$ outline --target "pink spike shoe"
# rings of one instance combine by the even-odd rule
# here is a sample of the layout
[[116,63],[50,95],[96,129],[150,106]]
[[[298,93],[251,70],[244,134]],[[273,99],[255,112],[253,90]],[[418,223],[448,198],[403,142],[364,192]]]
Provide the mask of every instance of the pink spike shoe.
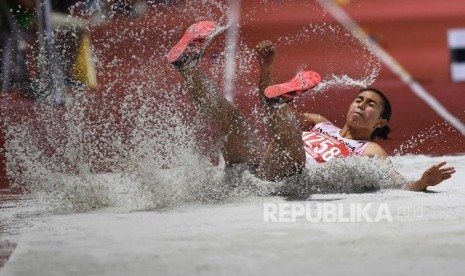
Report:
[[304,71],[299,73],[292,79],[285,83],[278,84],[269,86],[265,89],[264,94],[267,99],[268,103],[273,107],[281,107],[292,101],[295,97],[299,97],[304,93],[315,87],[321,80],[321,76],[317,73],[313,71]]
[[225,30],[228,27],[218,27],[213,21],[201,21],[203,22],[198,22],[190,26],[185,32],[182,37],[175,46],[173,46],[167,55],[168,61],[178,70],[183,70],[195,67],[200,61],[208,45],[215,36]]

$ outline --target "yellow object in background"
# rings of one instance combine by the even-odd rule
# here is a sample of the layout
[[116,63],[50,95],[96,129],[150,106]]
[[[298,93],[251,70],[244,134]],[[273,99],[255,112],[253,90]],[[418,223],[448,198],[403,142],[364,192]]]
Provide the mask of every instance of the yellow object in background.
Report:
[[349,4],[350,2],[350,0],[337,0],[335,1],[338,5],[343,6],[345,6]]
[[89,88],[93,89],[98,87],[97,75],[91,49],[91,44],[90,39],[88,35],[84,35],[83,39],[82,39],[78,54],[75,62],[74,69],[74,74],[77,80],[84,84]]

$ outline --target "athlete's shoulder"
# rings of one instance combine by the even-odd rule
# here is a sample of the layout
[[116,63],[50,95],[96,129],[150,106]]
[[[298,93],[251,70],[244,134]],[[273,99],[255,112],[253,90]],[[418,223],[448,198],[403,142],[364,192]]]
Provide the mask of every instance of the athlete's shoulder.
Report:
[[377,157],[383,160],[388,158],[389,157],[387,153],[381,146],[376,143],[372,142],[368,142],[368,144],[366,148],[363,153],[363,156],[366,156]]
[[322,116],[318,114],[308,113],[299,113],[295,113],[297,120],[298,120],[302,130],[308,130],[315,126],[315,125],[320,123],[329,122],[329,120]]

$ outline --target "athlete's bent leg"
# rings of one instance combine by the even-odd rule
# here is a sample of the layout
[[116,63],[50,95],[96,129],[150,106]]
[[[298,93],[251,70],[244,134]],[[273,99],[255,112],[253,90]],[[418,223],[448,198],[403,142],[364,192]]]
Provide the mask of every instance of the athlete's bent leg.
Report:
[[286,105],[296,97],[309,90],[319,83],[321,78],[318,73],[311,71],[304,71],[299,73],[292,79],[289,82],[272,85],[272,74],[274,61],[276,53],[273,43],[270,41],[263,41],[256,46],[256,53],[260,68],[259,93],[260,102],[265,112],[269,134],[271,135],[272,142],[264,157],[262,159],[256,175],[260,178],[273,181],[301,172],[305,164],[305,153],[302,141],[302,134],[293,111]]
[[257,171],[257,176],[265,180],[275,181],[294,174],[299,173],[304,169],[305,163],[305,153],[302,141],[302,134],[294,114],[293,110],[286,106],[282,108],[269,110],[270,117],[268,123],[268,129],[272,139],[271,144],[260,162],[260,165]]

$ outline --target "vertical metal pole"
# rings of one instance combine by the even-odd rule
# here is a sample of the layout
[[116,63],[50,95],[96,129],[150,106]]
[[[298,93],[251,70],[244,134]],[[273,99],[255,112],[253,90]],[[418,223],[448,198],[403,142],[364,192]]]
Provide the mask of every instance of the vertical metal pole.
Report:
[[228,23],[229,27],[226,34],[226,49],[225,72],[225,77],[224,92],[225,98],[232,103],[234,95],[233,95],[235,87],[234,82],[236,71],[236,64],[237,46],[239,39],[239,32],[240,12],[241,0],[229,0],[229,4],[230,10],[228,18],[229,22]]
[[1,61],[2,73],[1,88],[2,92],[6,92],[10,88],[13,77],[12,71],[14,66],[13,61],[13,57],[16,53],[17,44],[15,40],[18,33],[18,27],[13,19],[11,14],[9,14],[9,8],[4,1],[0,1],[0,11],[3,12],[6,18],[7,27],[9,28],[9,34],[5,34],[0,38],[4,41],[3,50],[0,54],[2,57]]
[[[225,66],[224,79],[225,79],[224,86],[224,96],[229,102],[233,102],[234,98],[234,93],[235,87],[234,82],[236,71],[236,64],[237,46],[239,39],[239,34],[240,12],[241,0],[229,0],[229,6],[228,23],[229,27],[226,33]],[[218,153],[219,162],[218,166],[223,169],[225,165],[225,160],[220,150]]]
[[2,65],[1,63],[2,69],[2,88],[1,86],[2,92],[6,92],[10,87],[11,77],[12,53],[13,53],[12,39],[9,37],[6,41],[1,54],[2,56]]
[[58,104],[63,103],[63,93],[64,83],[63,70],[59,65],[59,61],[54,53],[56,53],[55,48],[51,16],[51,4],[49,0],[36,0],[36,10],[38,29],[38,35],[40,51],[39,58],[40,84],[40,89],[49,94],[54,102]]
[[39,50],[37,60],[38,64],[39,82],[39,87],[40,93],[44,93],[45,90],[48,90],[47,72],[47,68],[46,61],[47,63],[46,52],[46,48],[44,34],[44,28],[45,30],[42,4],[42,0],[36,0],[36,8],[37,30],[38,42]]

